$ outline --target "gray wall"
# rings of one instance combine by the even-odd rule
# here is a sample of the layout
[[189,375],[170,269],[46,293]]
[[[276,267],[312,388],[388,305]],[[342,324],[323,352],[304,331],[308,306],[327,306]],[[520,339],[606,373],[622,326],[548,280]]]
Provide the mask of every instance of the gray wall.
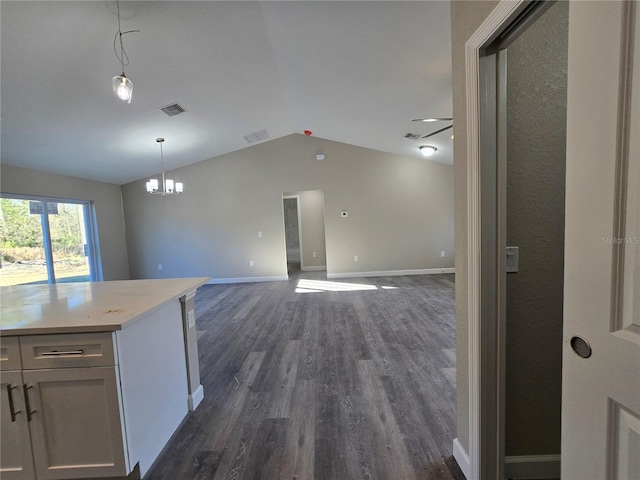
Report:
[[91,201],[94,208],[99,238],[99,249],[101,260],[104,280],[120,280],[129,278],[129,273],[121,190],[119,186],[115,185],[20,168],[10,166],[2,164],[0,172],[1,176],[0,190],[5,194],[35,195],[78,200]]
[[[205,275],[215,278],[282,277],[287,275],[282,207],[282,193],[295,191],[320,190],[324,192],[326,253],[327,273],[341,273],[453,267],[453,167],[415,158],[408,158],[298,134],[288,136],[172,171],[169,176],[185,183],[185,193],[178,197],[157,197],[145,193],[144,179],[122,186],[132,278],[151,278]],[[315,160],[318,150],[326,155],[325,161]],[[349,210],[349,218],[341,218],[340,210]],[[444,259],[440,257],[441,249],[448,253]],[[359,255],[359,262],[353,262],[353,255]],[[170,149],[167,145],[166,158],[170,158]],[[258,238],[257,231],[263,231],[263,238]],[[163,264],[163,271],[156,269],[159,263]],[[249,259],[254,259],[254,267],[249,266]]]
[[[294,192],[289,194],[300,196],[300,209],[302,245],[302,264],[303,268],[314,267],[326,267],[326,259],[324,215],[324,193],[320,190]],[[313,252],[316,252],[316,258],[313,257]]]
[[507,244],[519,246],[520,260],[518,273],[507,274],[506,385],[505,448],[507,456],[560,454],[562,323],[563,306],[564,220],[568,14],[569,2],[558,2],[507,49]]
[[457,378],[456,382],[457,394],[457,438],[468,453],[469,441],[468,340],[467,284],[468,280],[467,258],[467,156],[465,60],[465,43],[495,7],[499,1],[460,1],[451,1],[452,62],[454,133],[454,173],[455,177],[454,190],[455,216],[456,316],[456,351],[457,357],[456,368]]

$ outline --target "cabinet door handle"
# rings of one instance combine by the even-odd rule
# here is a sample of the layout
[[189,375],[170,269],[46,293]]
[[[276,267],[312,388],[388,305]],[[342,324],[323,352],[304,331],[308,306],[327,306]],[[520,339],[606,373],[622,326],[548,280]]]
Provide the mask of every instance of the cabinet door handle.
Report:
[[54,350],[50,352],[43,352],[39,355],[44,356],[60,356],[77,355],[81,355],[85,352],[82,348],[77,350],[65,351],[60,351]]
[[32,420],[32,414],[37,412],[37,410],[31,410],[30,403],[30,401],[28,391],[30,389],[34,387],[32,386],[28,386],[25,384],[23,384],[23,391],[25,399],[26,410],[27,418],[29,422]]
[[11,423],[16,421],[16,414],[21,413],[21,411],[20,410],[16,411],[12,393],[12,389],[13,390],[17,388],[16,386],[11,386],[9,383],[7,386],[8,400],[10,412],[11,419]]

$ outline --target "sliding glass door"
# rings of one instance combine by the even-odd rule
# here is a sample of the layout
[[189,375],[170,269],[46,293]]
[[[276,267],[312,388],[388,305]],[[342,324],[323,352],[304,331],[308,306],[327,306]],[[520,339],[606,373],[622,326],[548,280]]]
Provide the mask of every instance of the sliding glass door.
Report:
[[1,206],[0,225],[0,285],[94,281],[98,279],[91,225],[92,225],[90,202],[33,197],[3,197],[0,201]]

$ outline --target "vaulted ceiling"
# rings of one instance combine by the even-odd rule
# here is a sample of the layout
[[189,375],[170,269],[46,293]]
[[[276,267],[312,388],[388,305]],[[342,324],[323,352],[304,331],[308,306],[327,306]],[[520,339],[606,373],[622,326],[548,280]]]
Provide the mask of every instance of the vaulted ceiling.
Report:
[[[1,1],[1,162],[11,165],[120,184],[159,172],[159,150],[155,137],[165,137],[164,151],[168,169],[190,164],[248,147],[244,135],[266,128],[271,139],[308,130],[318,137],[407,156],[420,156],[417,146],[428,143],[439,148],[432,160],[452,164],[451,129],[422,142],[403,138],[409,132],[425,135],[448,124],[412,122],[412,118],[452,116],[449,3],[445,1],[278,1],[256,2],[234,1],[121,1],[120,6],[122,30],[141,30],[122,37],[131,64],[124,69],[134,84],[133,103],[125,105],[114,97],[110,80],[122,70],[112,48],[117,26],[115,1]],[[159,108],[178,101],[188,112],[168,118]]]

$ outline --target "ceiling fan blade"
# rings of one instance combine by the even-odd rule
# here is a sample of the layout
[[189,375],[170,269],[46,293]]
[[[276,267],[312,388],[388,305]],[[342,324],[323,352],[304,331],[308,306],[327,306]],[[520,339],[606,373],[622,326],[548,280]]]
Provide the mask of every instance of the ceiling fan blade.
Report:
[[445,121],[452,121],[453,119],[454,118],[444,117],[432,117],[428,118],[423,118],[413,119],[412,122],[426,122]]
[[447,130],[453,127],[453,124],[433,132],[422,137],[421,138],[423,139],[431,137],[437,134]]

